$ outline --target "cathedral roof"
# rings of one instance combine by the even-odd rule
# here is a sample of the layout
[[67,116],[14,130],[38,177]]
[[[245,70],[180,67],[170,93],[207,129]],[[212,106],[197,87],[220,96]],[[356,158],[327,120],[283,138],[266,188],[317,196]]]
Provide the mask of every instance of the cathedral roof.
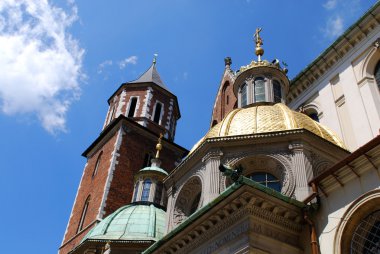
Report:
[[166,212],[162,209],[157,207],[152,204],[133,203],[128,205],[127,205],[120,208],[108,216],[87,233],[87,235],[83,238],[82,242],[88,239],[95,240],[132,240],[130,241],[149,240],[156,241],[163,237],[165,228],[165,220]]
[[245,108],[239,108],[232,111],[219,123],[212,127],[206,135],[192,148],[191,152],[193,151],[208,138],[255,134],[289,130],[300,129],[305,129],[338,146],[345,149],[344,143],[341,140],[335,133],[319,123],[313,120],[308,116],[302,113],[296,112],[290,109],[285,105],[281,103],[274,104],[268,103],[263,104],[255,104],[252,106]]
[[161,79],[159,74],[156,68],[155,63],[153,63],[148,70],[144,73],[136,80],[127,83],[130,83],[128,84],[145,83],[153,83],[168,91],[169,91],[167,87],[166,87]]

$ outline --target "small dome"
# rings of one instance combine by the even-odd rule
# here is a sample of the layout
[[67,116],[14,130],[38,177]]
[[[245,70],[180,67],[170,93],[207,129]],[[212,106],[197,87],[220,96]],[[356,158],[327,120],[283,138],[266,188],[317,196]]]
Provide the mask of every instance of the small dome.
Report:
[[133,203],[122,207],[108,216],[87,233],[87,235],[83,238],[82,242],[88,239],[119,240],[146,240],[157,241],[164,236],[166,211],[156,207],[152,204]]
[[300,129],[305,129],[338,146],[345,149],[344,143],[341,140],[333,131],[313,120],[305,114],[293,111],[285,105],[281,103],[276,104],[254,105],[247,108],[239,108],[232,111],[219,123],[212,127],[206,135],[192,148],[191,153],[202,143],[209,138],[240,135],[245,135],[262,133]]
[[149,166],[151,167],[146,167],[140,170],[139,172],[156,172],[164,174],[166,176],[169,174],[163,169],[159,167],[155,166]]

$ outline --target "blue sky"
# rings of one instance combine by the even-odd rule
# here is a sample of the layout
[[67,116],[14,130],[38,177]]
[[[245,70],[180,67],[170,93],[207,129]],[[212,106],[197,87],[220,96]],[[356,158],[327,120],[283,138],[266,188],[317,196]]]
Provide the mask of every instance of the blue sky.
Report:
[[[81,154],[100,133],[108,107],[106,100],[123,82],[135,79],[150,66],[154,53],[158,54],[157,67],[163,81],[178,98],[182,116],[177,127],[176,142],[188,149],[208,131],[213,103],[224,68],[224,57],[231,56],[234,70],[255,58],[252,36],[257,27],[262,27],[265,53],[264,58],[270,60],[278,58],[288,64],[291,79],[335,40],[345,29],[359,18],[376,1],[352,0],[300,1],[266,0],[232,0],[202,1],[194,0],[86,1],[62,0],[51,1],[1,0],[0,5],[0,149],[1,168],[0,187],[1,219],[0,241],[3,253],[56,253],[63,236],[85,162]],[[30,246],[38,246],[33,252]]]

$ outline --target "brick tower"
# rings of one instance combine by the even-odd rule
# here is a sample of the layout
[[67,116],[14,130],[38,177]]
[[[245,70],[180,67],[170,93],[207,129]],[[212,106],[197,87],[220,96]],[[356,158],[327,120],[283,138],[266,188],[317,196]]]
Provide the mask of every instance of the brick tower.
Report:
[[151,152],[155,150],[156,141],[160,134],[164,135],[162,142],[166,148],[161,155],[162,166],[170,172],[181,159],[187,154],[187,150],[174,143],[176,122],[181,117],[176,96],[169,91],[162,81],[156,69],[156,61],[154,60],[150,68],[135,81],[123,83],[108,100],[109,108],[102,131],[95,141],[81,154],[88,159],[84,168],[82,177],[61,246],[58,253],[66,254],[79,244],[86,233],[100,221],[115,210],[126,204],[131,202],[132,198],[134,179],[134,175],[142,168],[149,165],[153,156]]
[[233,91],[233,85],[235,81],[235,74],[231,68],[232,61],[230,57],[227,57],[224,59],[225,63],[225,70],[223,74],[222,78],[214,104],[211,123],[211,127],[215,126],[218,123],[223,120],[226,115],[234,109],[237,108],[237,99]]

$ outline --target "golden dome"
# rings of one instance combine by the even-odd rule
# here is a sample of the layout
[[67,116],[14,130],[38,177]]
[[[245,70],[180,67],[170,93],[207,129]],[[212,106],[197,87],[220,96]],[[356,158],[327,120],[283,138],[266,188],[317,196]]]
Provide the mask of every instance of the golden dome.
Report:
[[192,152],[204,141],[209,138],[222,137],[229,136],[254,134],[289,130],[300,129],[305,129],[342,148],[346,149],[343,142],[341,140],[333,131],[313,120],[305,114],[293,111],[285,105],[281,103],[265,105],[256,105],[246,108],[240,108],[232,111],[219,123],[212,127],[206,135],[189,151]]

